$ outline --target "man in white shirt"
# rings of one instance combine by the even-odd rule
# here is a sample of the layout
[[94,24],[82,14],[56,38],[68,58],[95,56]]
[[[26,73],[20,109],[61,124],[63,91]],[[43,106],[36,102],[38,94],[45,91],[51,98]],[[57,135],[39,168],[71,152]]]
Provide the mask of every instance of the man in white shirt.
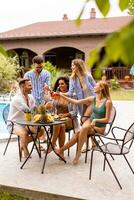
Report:
[[[12,121],[20,120],[24,120],[24,111],[27,110],[31,111],[34,107],[35,106],[35,102],[33,96],[31,95],[32,87],[31,82],[30,80],[25,78],[26,79],[21,79],[19,82],[19,86],[20,90],[13,98],[10,107],[8,119]],[[33,141],[32,140],[31,136],[29,135],[27,127],[15,124],[14,127],[14,133],[19,136],[20,136],[21,148],[21,153],[22,151],[24,152],[24,156],[27,157],[29,155],[28,146],[29,142]],[[38,137],[41,137],[43,134],[44,136],[44,130],[42,127],[38,135]],[[35,127],[30,127],[30,129],[34,134],[37,131]]]

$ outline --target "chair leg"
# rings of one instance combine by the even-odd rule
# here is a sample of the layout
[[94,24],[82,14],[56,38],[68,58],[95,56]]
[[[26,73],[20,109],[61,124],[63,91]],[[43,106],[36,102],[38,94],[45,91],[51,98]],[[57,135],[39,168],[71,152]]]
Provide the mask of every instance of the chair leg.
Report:
[[87,137],[86,146],[85,159],[85,163],[87,163],[87,159],[88,151],[89,141],[89,137]]
[[[70,131],[68,131],[68,142],[70,139]],[[70,154],[70,148],[68,148],[68,157]]]
[[134,174],[134,172],[131,165],[130,164],[128,160],[125,155],[123,155],[127,163],[133,174]]
[[19,153],[19,157],[21,163],[22,154],[20,144],[20,137],[18,135],[18,143]]
[[12,132],[9,137],[4,151],[3,155],[5,155],[10,141],[12,136]]
[[93,159],[93,154],[94,150],[92,150],[91,154],[90,167],[89,176],[89,180],[91,180],[92,169]]
[[105,171],[105,168],[106,160],[104,156],[104,162],[103,167],[103,171]]
[[121,190],[122,188],[122,187],[113,169],[110,163],[107,158],[106,154],[102,152],[108,164],[110,169],[114,176],[120,188]]
[[[105,171],[106,163],[106,159],[104,158],[103,171]],[[113,160],[115,160],[113,156],[114,155],[109,154]]]

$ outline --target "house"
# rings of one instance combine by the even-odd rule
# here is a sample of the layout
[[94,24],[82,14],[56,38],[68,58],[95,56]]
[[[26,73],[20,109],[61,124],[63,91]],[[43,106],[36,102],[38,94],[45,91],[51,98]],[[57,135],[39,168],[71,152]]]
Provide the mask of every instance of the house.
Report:
[[[91,10],[89,19],[85,19],[81,20],[81,26],[76,25],[75,20],[69,20],[67,15],[65,14],[62,21],[58,21],[40,22],[32,24],[22,27],[18,28],[8,31],[0,33],[0,45],[4,47],[11,56],[17,54],[21,66],[27,67],[31,65],[32,59],[35,55],[43,55],[45,61],[50,61],[54,65],[55,65],[59,68],[64,68],[69,70],[71,65],[71,60],[75,58],[81,58],[85,60],[89,57],[89,52],[98,46],[102,46],[105,38],[109,34],[119,30],[122,27],[129,23],[133,18],[133,16],[114,17],[108,18],[96,18],[95,8],[92,8]],[[109,78],[112,76],[111,71],[109,73]],[[125,76],[126,74],[129,72],[125,72]]]

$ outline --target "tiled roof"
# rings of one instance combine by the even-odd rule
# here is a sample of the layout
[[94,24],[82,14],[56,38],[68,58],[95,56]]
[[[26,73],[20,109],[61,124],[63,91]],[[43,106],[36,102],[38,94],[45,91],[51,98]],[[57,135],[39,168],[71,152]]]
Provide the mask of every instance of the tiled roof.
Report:
[[81,25],[79,26],[76,25],[74,20],[53,21],[47,22],[40,22],[32,24],[22,27],[8,31],[0,33],[0,40],[5,39],[12,39],[19,38],[17,39],[26,38],[32,38],[51,37],[59,37],[81,35],[89,35],[102,34],[106,34],[111,33],[116,31],[120,28],[128,23],[133,19],[134,19],[134,16],[125,16],[121,17],[102,18],[88,19],[84,19],[81,21]]

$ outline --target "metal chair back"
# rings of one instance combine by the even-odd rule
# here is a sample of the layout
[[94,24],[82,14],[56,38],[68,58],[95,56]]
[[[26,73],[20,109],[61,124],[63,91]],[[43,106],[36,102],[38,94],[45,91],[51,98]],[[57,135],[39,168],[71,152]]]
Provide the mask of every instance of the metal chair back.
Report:
[[[7,131],[9,131],[9,138],[8,138],[6,146],[4,150],[3,155],[5,155],[10,141],[13,134],[14,127],[14,123],[11,121],[9,121],[10,125],[11,125],[11,129]],[[7,104],[3,110],[2,114],[5,124],[7,124],[8,117],[10,106],[10,104]],[[20,140],[18,135],[17,139],[18,137],[18,142],[19,152],[19,156],[21,162],[21,158],[20,145]]]
[[134,122],[128,129],[125,134],[123,144],[124,145],[131,141],[132,140],[133,142],[134,136]]
[[110,114],[109,120],[107,124],[106,130],[104,134],[104,135],[108,135],[111,130],[112,127],[116,116],[116,108],[113,106],[111,111]]
[[2,114],[5,124],[7,124],[8,114],[9,114],[10,104],[7,104],[4,108]]

